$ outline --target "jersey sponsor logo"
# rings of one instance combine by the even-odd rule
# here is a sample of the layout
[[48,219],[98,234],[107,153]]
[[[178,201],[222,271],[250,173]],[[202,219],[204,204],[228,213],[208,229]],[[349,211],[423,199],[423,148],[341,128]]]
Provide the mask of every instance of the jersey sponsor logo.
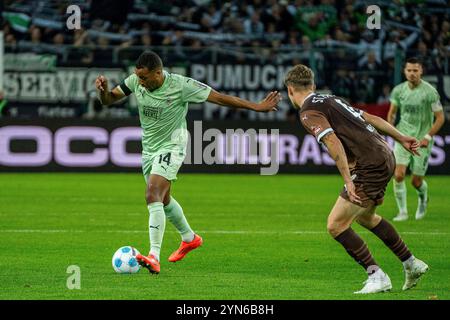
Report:
[[420,111],[418,106],[417,105],[407,104],[408,105],[404,105],[404,108],[406,112],[413,114],[419,113]]
[[160,118],[162,111],[162,109],[157,107],[145,106],[143,108],[143,115],[154,120],[158,120]]

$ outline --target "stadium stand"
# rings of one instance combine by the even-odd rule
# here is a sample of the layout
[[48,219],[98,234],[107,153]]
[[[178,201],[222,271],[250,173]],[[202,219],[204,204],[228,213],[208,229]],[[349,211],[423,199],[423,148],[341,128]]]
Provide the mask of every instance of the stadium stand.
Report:
[[[128,68],[144,49],[150,48],[161,54],[167,66],[189,66],[195,63],[238,65],[290,65],[302,62],[312,66],[318,76],[316,80],[319,89],[333,92],[346,98],[356,105],[373,105],[377,108],[386,108],[388,91],[401,80],[401,66],[406,56],[419,56],[424,62],[426,73],[436,77],[436,83],[445,105],[449,102],[444,86],[443,76],[449,74],[450,38],[450,11],[445,0],[401,0],[377,2],[382,11],[382,24],[379,30],[368,30],[366,7],[371,3],[360,0],[318,0],[274,1],[251,0],[222,2],[204,0],[176,1],[131,0],[117,1],[92,0],[87,1],[24,0],[6,0],[3,15],[3,28],[6,53],[23,53],[50,54],[56,56],[56,67]],[[82,30],[67,30],[65,23],[67,17],[66,8],[72,4],[78,5],[82,13]],[[234,118],[229,114],[220,114],[224,118]]]

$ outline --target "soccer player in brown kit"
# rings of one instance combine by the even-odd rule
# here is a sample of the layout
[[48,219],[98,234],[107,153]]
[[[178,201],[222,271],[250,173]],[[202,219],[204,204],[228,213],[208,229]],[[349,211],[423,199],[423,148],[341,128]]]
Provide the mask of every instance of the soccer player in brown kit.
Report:
[[307,131],[315,136],[318,142],[326,146],[344,180],[345,185],[328,217],[327,228],[330,235],[343,246],[350,256],[356,260],[367,272],[368,278],[363,288],[355,293],[365,294],[389,291],[392,285],[388,275],[384,273],[372,256],[366,244],[350,226],[355,221],[372,232],[383,241],[400,260],[403,264],[406,278],[403,287],[404,291],[416,285],[419,279],[428,269],[427,264],[414,257],[392,225],[376,213],[376,209],[383,201],[385,189],[395,171],[395,159],[392,151],[377,130],[391,136],[412,154],[418,155],[419,142],[414,138],[404,135],[389,123],[378,117],[353,108],[342,98],[331,95],[323,95],[315,93],[314,72],[305,65],[297,65],[286,73],[284,82],[287,87],[290,100],[299,111],[300,120]]

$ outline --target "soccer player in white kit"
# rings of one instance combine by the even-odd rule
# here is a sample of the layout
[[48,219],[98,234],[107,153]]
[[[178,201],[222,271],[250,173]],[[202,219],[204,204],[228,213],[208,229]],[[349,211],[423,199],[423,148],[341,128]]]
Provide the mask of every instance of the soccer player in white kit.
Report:
[[139,116],[142,129],[142,166],[143,174],[147,184],[146,197],[149,213],[149,225],[150,251],[148,256],[138,255],[137,260],[152,273],[160,273],[160,253],[165,227],[166,218],[173,224],[180,234],[182,239],[181,245],[169,258],[170,263],[183,259],[186,254],[202,244],[203,239],[192,230],[179,204],[170,194],[171,183],[177,179],[177,174],[185,158],[188,138],[186,119],[189,103],[200,103],[206,101],[225,106],[252,110],[260,112],[267,112],[275,110],[281,98],[280,94],[276,91],[270,92],[259,104],[236,97],[219,93],[207,85],[191,78],[176,74],[170,73],[163,69],[162,59],[155,53],[151,51],[146,51],[141,54],[136,63],[135,72],[127,77],[121,84],[109,91],[107,79],[103,76],[99,76],[95,83],[99,98],[103,105],[109,105],[133,93],[136,97],[139,110]]

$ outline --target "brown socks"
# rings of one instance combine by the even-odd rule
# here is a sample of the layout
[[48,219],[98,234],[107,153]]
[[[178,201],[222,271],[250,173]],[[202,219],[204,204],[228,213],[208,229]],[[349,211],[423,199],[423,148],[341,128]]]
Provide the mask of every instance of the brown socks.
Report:
[[383,218],[377,226],[370,230],[372,232],[384,242],[386,246],[388,246],[397,257],[403,262],[410,258],[412,255],[403,241],[397,232],[394,228],[389,222],[384,219]]
[[367,246],[363,240],[350,228],[349,228],[343,232],[334,239],[339,242],[345,249],[352,258],[366,270],[369,275],[377,271],[379,268],[377,264],[373,258]]

